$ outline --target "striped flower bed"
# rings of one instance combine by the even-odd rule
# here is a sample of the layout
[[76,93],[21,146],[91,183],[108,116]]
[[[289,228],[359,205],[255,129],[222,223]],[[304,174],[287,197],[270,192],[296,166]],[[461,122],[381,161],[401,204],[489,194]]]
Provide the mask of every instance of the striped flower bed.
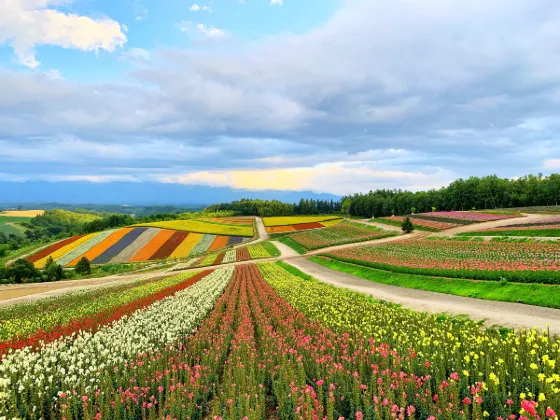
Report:
[[151,261],[169,259],[179,259],[197,256],[212,251],[218,251],[224,248],[242,243],[249,238],[207,234],[203,234],[150,227],[131,227],[73,237],[55,244],[28,258],[32,262],[39,268],[43,268],[49,258],[64,266],[73,267],[84,257],[94,264],[118,264]]

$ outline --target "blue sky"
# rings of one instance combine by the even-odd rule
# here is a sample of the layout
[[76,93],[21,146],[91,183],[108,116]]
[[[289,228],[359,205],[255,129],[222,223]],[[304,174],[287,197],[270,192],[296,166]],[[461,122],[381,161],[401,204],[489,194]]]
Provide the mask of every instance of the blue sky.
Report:
[[107,183],[112,182],[199,185],[256,190],[309,190],[339,195],[379,188],[435,189],[459,177],[492,174],[511,177],[532,173],[560,172],[560,49],[560,4],[555,0],[316,0],[165,0],[12,0],[0,3],[0,182],[34,181]]

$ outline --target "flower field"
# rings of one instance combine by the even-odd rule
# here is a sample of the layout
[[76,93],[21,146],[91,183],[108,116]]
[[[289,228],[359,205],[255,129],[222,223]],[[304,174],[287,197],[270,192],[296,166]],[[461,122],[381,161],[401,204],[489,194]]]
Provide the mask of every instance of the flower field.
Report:
[[218,253],[202,257],[194,258],[186,262],[175,267],[175,270],[179,270],[187,268],[193,268],[213,266],[223,264],[274,257],[281,255],[279,251],[271,242],[263,242]]
[[128,263],[167,259],[179,259],[197,255],[242,243],[246,238],[239,236],[228,236],[209,234],[202,234],[177,230],[162,229],[151,227],[131,227],[72,237],[56,243],[28,258],[37,268],[43,268],[50,257],[57,263],[69,267],[75,266],[82,257],[86,257],[94,264],[121,263]]
[[291,234],[280,239],[289,246],[291,241],[295,242],[308,251],[336,245],[351,243],[360,242],[392,236],[396,236],[394,232],[375,228],[367,226],[361,227],[354,224],[346,223],[342,223],[335,226],[323,229],[313,230]]
[[414,215],[414,219],[419,219],[437,222],[450,223],[458,225],[465,225],[477,223],[515,218],[520,217],[519,215],[472,212],[448,211],[441,211],[439,212],[423,213]]
[[560,284],[560,243],[529,242],[521,244],[517,243],[447,240],[416,239],[417,240],[404,240],[376,246],[358,247],[336,251],[326,255],[332,258],[382,269],[401,272],[472,279],[480,279],[499,280],[503,278],[512,281]]
[[[437,232],[442,230],[449,229],[455,227],[460,226],[460,224],[456,223],[432,220],[428,220],[420,218],[413,216],[408,216],[415,227],[421,230],[427,230]],[[390,217],[386,217],[373,219],[370,221],[380,223],[384,223],[392,225],[400,226],[404,220],[404,216],[394,216]]]
[[247,219],[234,219],[239,221],[230,222],[230,219],[216,219],[206,219],[176,220],[156,222],[136,225],[134,226],[150,227],[192,232],[206,234],[211,234],[225,236],[229,236],[252,237],[254,233],[253,228],[252,221],[247,225]]
[[342,218],[338,216],[287,216],[285,217],[267,217],[263,218],[264,225],[268,233],[275,233],[294,232],[304,230],[316,229],[334,226],[342,222]]
[[[0,368],[0,418],[90,419],[270,419],[430,419],[555,419],[560,403],[560,341],[537,330],[501,333],[497,330],[483,330],[476,323],[410,311],[356,293],[305,280],[270,262],[222,269],[174,279],[175,284],[143,297],[157,296],[152,303],[102,323],[76,325],[74,333],[4,354]],[[92,309],[85,293],[50,300],[53,310],[85,308],[78,319],[96,318],[107,306]],[[119,315],[128,303],[112,301],[111,311]],[[161,291],[182,285],[186,287],[163,297]],[[151,282],[134,286],[120,285],[128,292]],[[116,291],[107,289],[102,291],[103,300]],[[22,320],[30,316],[21,310]]]

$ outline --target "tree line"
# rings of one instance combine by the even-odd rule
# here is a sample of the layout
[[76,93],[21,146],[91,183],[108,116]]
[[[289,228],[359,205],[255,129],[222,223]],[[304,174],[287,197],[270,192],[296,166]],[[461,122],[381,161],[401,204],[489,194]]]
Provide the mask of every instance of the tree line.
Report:
[[302,199],[297,203],[286,203],[276,200],[243,199],[228,203],[215,204],[208,207],[206,211],[212,212],[227,211],[243,216],[258,216],[262,217],[279,216],[306,215],[327,214],[337,214],[341,212],[342,205],[342,201],[328,200]]
[[521,207],[558,205],[560,201],[560,174],[554,174],[547,176],[539,175],[529,175],[514,179],[500,178],[495,175],[456,180],[446,187],[424,191],[413,192],[398,190],[381,189],[364,194],[359,193],[342,198],[351,200],[350,214],[354,216],[369,217],[376,217],[396,215],[405,215],[415,212],[421,213],[430,211],[434,209],[448,211],[452,210],[459,211]]

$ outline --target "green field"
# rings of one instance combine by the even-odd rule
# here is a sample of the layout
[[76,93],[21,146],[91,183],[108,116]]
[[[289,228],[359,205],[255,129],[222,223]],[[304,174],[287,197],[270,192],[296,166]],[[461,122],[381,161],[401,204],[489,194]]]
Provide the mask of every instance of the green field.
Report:
[[500,236],[523,237],[560,237],[560,229],[539,229],[527,230],[517,229],[519,230],[511,229],[513,230],[493,231],[483,231],[462,233],[456,236],[470,237],[485,236]]
[[466,279],[455,279],[398,273],[366,267],[322,257],[311,257],[310,260],[330,269],[349,274],[377,283],[467,297],[489,300],[513,302],[560,309],[560,286],[537,284],[529,284],[489,281],[478,281]]
[[1,232],[7,235],[13,234],[17,236],[23,236],[26,229],[18,223],[30,221],[33,218],[29,217],[25,217],[5,216],[0,215],[0,232]]

